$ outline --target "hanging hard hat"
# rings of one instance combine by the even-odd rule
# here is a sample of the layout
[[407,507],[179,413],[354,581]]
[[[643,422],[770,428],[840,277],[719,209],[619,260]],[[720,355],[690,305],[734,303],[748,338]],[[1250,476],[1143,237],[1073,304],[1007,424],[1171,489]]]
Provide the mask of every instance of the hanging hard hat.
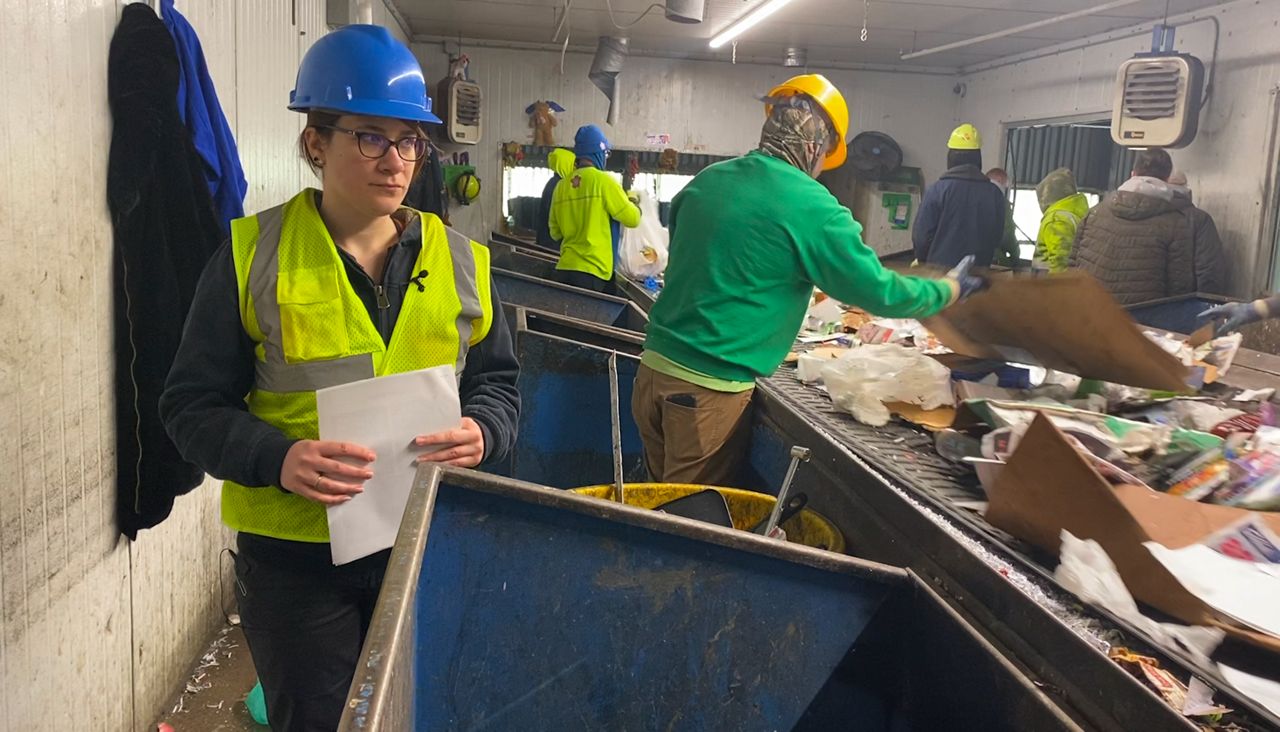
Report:
[[479,197],[481,187],[480,180],[472,173],[465,173],[458,176],[454,183],[454,193],[457,199],[464,205],[468,205]]
[[981,136],[977,129],[971,124],[965,123],[954,129],[950,136],[948,143],[948,148],[954,150],[979,150],[981,147]]
[[358,24],[345,26],[318,39],[306,53],[299,67],[295,88],[290,94],[289,109],[296,111],[323,110],[352,114],[384,117],[421,122],[440,123],[440,119],[434,114],[421,67],[411,51],[381,26]]
[[[823,170],[830,170],[838,167],[844,163],[847,155],[846,137],[849,129],[849,113],[847,104],[841,93],[830,81],[820,74],[808,74],[794,77],[777,86],[769,92],[769,97],[783,97],[798,94],[804,94],[814,99],[824,111],[834,127],[836,145],[823,161]],[[772,113],[772,105],[766,105],[766,116]]]

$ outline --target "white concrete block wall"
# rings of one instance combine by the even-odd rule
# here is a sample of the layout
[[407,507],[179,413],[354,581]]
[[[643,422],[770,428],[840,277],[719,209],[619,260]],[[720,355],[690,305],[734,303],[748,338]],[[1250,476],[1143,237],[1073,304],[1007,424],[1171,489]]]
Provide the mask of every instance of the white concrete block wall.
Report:
[[[0,297],[0,463],[6,476],[0,496],[0,730],[144,730],[185,680],[185,671],[222,619],[218,577],[230,569],[217,555],[231,538],[219,522],[217,482],[212,480],[178,501],[170,519],[131,545],[119,538],[114,525],[114,455],[111,332],[112,237],[104,190],[111,126],[107,100],[107,52],[123,3],[118,0],[29,0],[7,4],[0,30],[0,78],[4,78],[8,100],[0,106]],[[200,34],[211,74],[239,142],[250,190],[246,206],[250,211],[277,203],[313,180],[297,158],[294,142],[303,118],[284,109],[301,53],[326,30],[323,0],[297,0],[296,16],[284,0],[178,0],[178,6]],[[379,3],[374,19],[391,22]]]
[[[673,146],[682,151],[739,155],[757,146],[764,111],[757,97],[798,71],[782,67],[639,57],[628,58],[620,78],[622,97],[618,126],[606,125],[607,99],[587,78],[591,54],[567,53],[562,76],[558,52],[462,46],[470,59],[470,77],[481,85],[484,98],[484,140],[476,146],[446,146],[447,151],[468,151],[483,185],[481,200],[469,207],[453,206],[450,213],[454,226],[482,242],[501,218],[502,172],[498,150],[503,141],[531,142],[532,135],[524,109],[535,100],[554,100],[565,108],[555,132],[557,144],[570,145],[578,125],[598,123],[617,147],[644,147],[646,133],[670,133]],[[851,135],[868,129],[889,132],[903,147],[907,164],[924,167],[926,176],[933,179],[945,169],[945,143],[953,123],[958,98],[951,91],[955,81],[949,77],[813,68],[809,70],[826,74],[845,93],[851,108]],[[447,57],[441,43],[417,43],[414,48],[432,85],[447,73]]]
[[[1198,136],[1188,148],[1170,151],[1176,167],[1185,170],[1198,205],[1212,214],[1225,244],[1230,293],[1248,297],[1271,286],[1262,281],[1275,242],[1261,240],[1264,208],[1276,206],[1275,201],[1262,201],[1263,182],[1275,163],[1264,159],[1270,111],[1280,79],[1280,58],[1275,40],[1280,27],[1280,4],[1272,0],[1242,0],[1199,13],[1199,17],[1217,16],[1221,27],[1214,93],[1202,115]],[[1121,62],[1151,48],[1149,33],[966,76],[967,93],[960,105],[959,117],[979,125],[994,142],[998,131],[1016,123],[1090,114],[1110,120],[1115,75]],[[1208,65],[1212,55],[1214,28],[1210,22],[1199,22],[1176,29],[1177,50],[1195,55]],[[1261,250],[1263,267],[1256,267]]]

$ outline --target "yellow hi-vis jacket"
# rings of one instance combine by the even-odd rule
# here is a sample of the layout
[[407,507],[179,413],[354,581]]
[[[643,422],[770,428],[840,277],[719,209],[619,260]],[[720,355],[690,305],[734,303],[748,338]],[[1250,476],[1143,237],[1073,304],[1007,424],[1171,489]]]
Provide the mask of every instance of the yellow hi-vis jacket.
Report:
[[[449,364],[461,375],[469,347],[486,337],[492,321],[488,249],[444,226],[437,216],[415,211],[409,225],[422,226],[422,246],[414,270],[427,270],[422,289],[409,287],[388,346],[384,343],[345,274],[344,264],[315,206],[316,191],[308,188],[283,205],[232,222],[232,247],[243,327],[255,344],[255,382],[246,400],[251,413],[295,439],[319,438],[315,390],[364,379]],[[326,542],[330,539],[325,506],[277,488],[246,486],[226,480],[222,492],[223,523],[236,530],[282,539],[307,542]]]
[[607,173],[592,167],[582,167],[573,171],[558,183],[553,194],[548,223],[551,238],[561,241],[561,255],[556,269],[584,272],[606,281],[613,278],[614,250],[611,223],[614,218],[629,229],[639,225],[640,209],[628,199],[621,185]]

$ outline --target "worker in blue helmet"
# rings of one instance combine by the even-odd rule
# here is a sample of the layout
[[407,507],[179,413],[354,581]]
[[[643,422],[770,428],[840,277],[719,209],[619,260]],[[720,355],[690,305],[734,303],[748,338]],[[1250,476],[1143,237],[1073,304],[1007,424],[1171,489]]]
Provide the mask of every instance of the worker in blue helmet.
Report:
[[517,362],[490,271],[488,250],[430,215],[401,205],[410,183],[427,158],[429,143],[422,125],[437,123],[419,64],[409,50],[382,27],[352,24],[319,38],[303,58],[288,108],[308,115],[298,148],[322,183],[322,190],[305,189],[283,204],[232,222],[232,237],[211,260],[202,275],[160,407],[169,434],[183,457],[222,480],[222,521],[237,531],[236,592],[245,633],[265,694],[267,713],[273,730],[331,730],[337,728],[387,564],[390,542],[343,557],[331,540],[327,509],[361,499],[364,485],[398,455],[376,455],[367,445],[320,439],[316,390],[387,375],[440,367],[455,371],[462,419],[448,430],[399,436],[419,460],[468,467],[505,456],[513,444],[518,413]]
[[558,183],[553,194],[548,221],[551,238],[561,241],[561,254],[557,267],[564,282],[575,286],[600,291],[612,279],[619,224],[632,228],[639,226],[640,210],[618,181],[604,171],[611,147],[602,130],[595,125],[584,125],[575,134],[575,168],[570,175]]

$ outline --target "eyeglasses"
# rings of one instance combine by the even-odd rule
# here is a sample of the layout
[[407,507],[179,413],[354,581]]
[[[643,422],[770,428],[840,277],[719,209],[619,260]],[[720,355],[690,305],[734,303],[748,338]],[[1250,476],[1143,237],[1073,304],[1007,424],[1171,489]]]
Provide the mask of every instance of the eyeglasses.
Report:
[[324,125],[319,127],[344,133],[352,136],[356,139],[359,151],[364,156],[371,159],[381,159],[393,145],[401,159],[407,162],[416,162],[425,157],[428,149],[428,139],[417,136],[411,136],[393,140],[379,133],[357,131],[332,125]]

